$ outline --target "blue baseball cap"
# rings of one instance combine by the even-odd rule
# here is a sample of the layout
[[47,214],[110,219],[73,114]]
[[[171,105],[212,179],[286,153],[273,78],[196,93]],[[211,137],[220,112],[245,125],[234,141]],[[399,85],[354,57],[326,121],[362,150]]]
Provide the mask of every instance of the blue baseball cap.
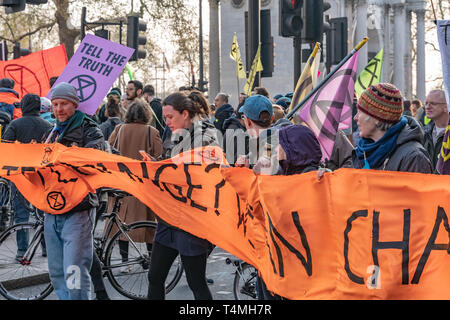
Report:
[[257,121],[262,111],[267,111],[270,115],[271,118],[273,115],[273,110],[272,103],[267,97],[257,94],[246,99],[244,105],[240,108],[239,112],[243,113],[249,119]]

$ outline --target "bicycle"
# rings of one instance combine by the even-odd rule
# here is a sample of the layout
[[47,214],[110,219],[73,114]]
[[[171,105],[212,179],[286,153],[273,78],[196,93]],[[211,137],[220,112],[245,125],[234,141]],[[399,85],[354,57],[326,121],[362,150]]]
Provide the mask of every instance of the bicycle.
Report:
[[231,264],[236,267],[236,269],[233,284],[233,293],[236,300],[250,300],[257,299],[257,291],[256,287],[257,277],[257,270],[251,265],[239,259],[232,259],[228,258],[225,260],[226,264]]
[[22,196],[19,196],[17,189],[12,187],[12,183],[8,180],[4,178],[0,178],[0,231],[3,231],[14,224],[14,201],[16,197],[20,198],[26,210],[31,213],[36,209]]
[[[135,237],[136,231],[153,232],[156,227],[156,222],[150,221],[140,221],[129,224],[125,224],[118,215],[121,204],[121,199],[129,194],[120,190],[103,188],[100,193],[105,193],[110,197],[114,197],[113,211],[98,214],[99,219],[95,219],[93,233],[97,225],[98,220],[102,219],[107,220],[101,237],[94,237],[94,249],[97,253],[101,263],[103,276],[107,276],[114,289],[127,298],[138,300],[146,300],[148,291],[148,273],[151,251],[149,252],[146,243],[138,242]],[[33,214],[34,222],[22,223],[12,226],[0,234],[0,294],[10,300],[41,300],[47,297],[53,290],[48,273],[48,266],[46,257],[36,255],[37,249],[43,237],[44,220],[37,210]],[[15,255],[17,251],[17,245],[14,235],[21,230],[27,230],[31,239],[27,250],[21,260],[17,261],[11,255]],[[166,285],[166,292],[170,292],[180,280],[183,270],[182,263],[178,259],[172,266],[169,281]],[[128,243],[128,259],[122,259],[117,241],[125,239]],[[117,228],[117,232],[111,235],[113,226]],[[26,292],[16,290],[23,287],[27,287]],[[126,272],[122,272],[121,268],[127,268]],[[104,203],[101,210],[106,210]]]

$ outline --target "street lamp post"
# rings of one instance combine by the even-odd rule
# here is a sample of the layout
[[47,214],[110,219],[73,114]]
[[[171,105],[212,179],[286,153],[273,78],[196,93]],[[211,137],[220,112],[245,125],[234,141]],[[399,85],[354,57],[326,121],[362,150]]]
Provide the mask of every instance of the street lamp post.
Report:
[[199,0],[199,74],[200,72],[199,77],[198,87],[200,91],[205,92],[206,90],[204,86],[205,85],[204,76],[204,71],[203,50],[203,43],[202,28],[203,30],[202,21],[202,0]]

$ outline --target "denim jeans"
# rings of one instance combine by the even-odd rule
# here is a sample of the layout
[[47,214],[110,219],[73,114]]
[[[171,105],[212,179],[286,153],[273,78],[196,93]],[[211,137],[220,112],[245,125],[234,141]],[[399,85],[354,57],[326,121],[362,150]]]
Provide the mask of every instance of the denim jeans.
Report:
[[47,247],[48,263],[50,278],[53,286],[57,295],[60,300],[89,300],[91,291],[91,281],[90,272],[93,256],[93,219],[95,212],[95,208],[91,210],[71,213],[66,213],[57,215],[45,214],[44,231],[44,236]]
[[[13,183],[11,183],[11,191],[14,196],[13,200],[14,218],[14,224],[16,224],[24,222],[28,222],[30,214],[28,210],[25,208],[25,204],[27,201],[17,189]],[[16,232],[17,250],[17,256],[23,256],[28,248],[29,241],[29,237],[28,230],[20,230]]]

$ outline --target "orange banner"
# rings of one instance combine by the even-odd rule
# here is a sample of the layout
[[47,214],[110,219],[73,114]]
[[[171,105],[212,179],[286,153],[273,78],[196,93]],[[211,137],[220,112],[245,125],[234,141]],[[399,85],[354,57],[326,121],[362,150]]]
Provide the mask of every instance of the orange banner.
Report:
[[14,90],[18,93],[20,98],[21,98],[28,93],[34,93],[40,96],[46,96],[50,89],[49,80],[52,77],[60,75],[62,71],[68,63],[67,57],[64,45],[63,44],[53,48],[32,53],[26,56],[16,59],[5,61],[0,61],[0,78],[12,78],[15,82]]
[[415,173],[402,173],[367,170],[341,169],[324,175],[319,182],[316,172],[290,176],[257,176],[250,170],[243,168],[223,168],[220,164],[224,157],[219,148],[209,147],[193,150],[178,157],[159,162],[145,162],[105,153],[101,151],[58,145],[29,145],[0,143],[0,175],[13,181],[26,198],[40,209],[55,214],[60,214],[71,209],[89,192],[103,186],[125,190],[140,199],[167,222],[202,238],[206,238],[223,249],[255,266],[261,274],[269,290],[290,299],[450,299],[449,251],[450,229],[448,219],[450,208],[450,190],[444,186],[449,185],[450,177]]

